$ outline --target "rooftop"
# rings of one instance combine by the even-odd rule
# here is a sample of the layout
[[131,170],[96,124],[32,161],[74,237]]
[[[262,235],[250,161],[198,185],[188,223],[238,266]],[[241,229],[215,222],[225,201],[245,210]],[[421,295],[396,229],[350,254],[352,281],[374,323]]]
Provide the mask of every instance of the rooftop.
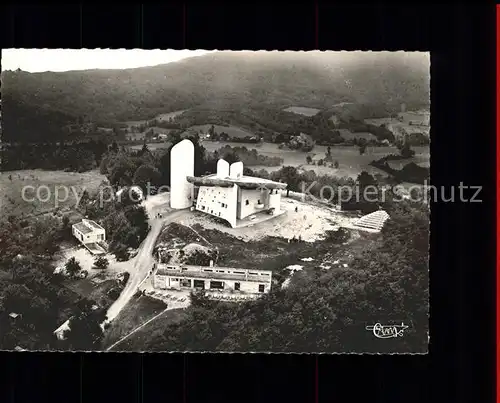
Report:
[[85,219],[83,222],[90,226],[94,229],[101,230],[105,229],[104,228],[95,222],[96,221]]
[[[257,274],[245,274],[249,272],[245,269],[235,269],[211,267],[189,266],[177,267],[174,269],[169,269],[165,267],[159,267],[156,273],[158,275],[166,275],[175,277],[220,280],[236,280],[266,283],[271,281],[271,272],[269,271],[252,270],[251,272]],[[242,274],[232,273],[220,273],[215,270],[231,270],[244,271],[247,272]],[[213,270],[212,272],[204,271],[205,270]]]
[[80,222],[72,225],[72,226],[85,235],[90,233],[94,230],[83,222]]
[[196,177],[188,176],[187,181],[199,186],[213,186],[230,187],[236,184],[242,188],[251,189],[261,188],[266,189],[286,189],[287,185],[286,183],[272,181],[272,180],[249,176],[242,176],[238,178],[220,177],[215,174],[211,174],[203,177]]
[[271,280],[269,278],[262,276],[254,275],[236,274],[232,274],[212,272],[186,271],[174,270],[158,269],[157,275],[165,275],[173,277],[200,279],[227,280],[235,280],[265,283],[269,282]]
[[104,230],[104,228],[102,227],[94,221],[93,220],[84,219],[82,222],[74,224],[73,225],[77,230],[84,234],[88,234],[96,230]]

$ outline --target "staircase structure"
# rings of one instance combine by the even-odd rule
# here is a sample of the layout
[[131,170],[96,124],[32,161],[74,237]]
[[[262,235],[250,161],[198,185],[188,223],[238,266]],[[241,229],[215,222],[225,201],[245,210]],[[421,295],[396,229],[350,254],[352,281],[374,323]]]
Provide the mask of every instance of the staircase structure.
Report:
[[377,211],[364,216],[357,220],[353,225],[361,230],[362,229],[370,230],[372,232],[380,232],[382,229],[385,223],[389,218],[389,214],[383,210]]

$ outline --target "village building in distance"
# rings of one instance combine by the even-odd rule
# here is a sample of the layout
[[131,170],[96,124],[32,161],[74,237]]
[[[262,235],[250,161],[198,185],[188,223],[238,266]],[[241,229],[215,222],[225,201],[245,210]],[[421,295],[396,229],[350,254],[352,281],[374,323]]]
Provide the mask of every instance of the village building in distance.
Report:
[[72,233],[75,238],[93,254],[101,254],[106,252],[103,247],[99,245],[100,242],[104,242],[106,240],[105,229],[94,221],[92,220],[84,219],[80,222],[72,225]]

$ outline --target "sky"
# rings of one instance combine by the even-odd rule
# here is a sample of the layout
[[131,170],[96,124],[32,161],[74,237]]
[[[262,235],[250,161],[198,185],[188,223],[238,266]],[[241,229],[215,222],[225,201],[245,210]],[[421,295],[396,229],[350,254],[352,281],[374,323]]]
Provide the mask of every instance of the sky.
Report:
[[2,49],[1,62],[1,70],[15,70],[20,69],[28,72],[63,71],[97,69],[120,69],[153,66],[178,61],[185,58],[201,55],[212,51],[198,50],[175,50],[109,49]]

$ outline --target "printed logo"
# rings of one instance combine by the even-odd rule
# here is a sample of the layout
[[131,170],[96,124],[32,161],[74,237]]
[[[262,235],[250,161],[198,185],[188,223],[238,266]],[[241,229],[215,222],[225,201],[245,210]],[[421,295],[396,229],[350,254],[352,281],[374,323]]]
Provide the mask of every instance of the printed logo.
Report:
[[404,334],[404,330],[408,329],[408,326],[404,325],[402,322],[401,325],[384,325],[377,323],[374,325],[366,326],[366,330],[372,331],[374,336],[378,338],[384,339],[391,338],[402,337]]

